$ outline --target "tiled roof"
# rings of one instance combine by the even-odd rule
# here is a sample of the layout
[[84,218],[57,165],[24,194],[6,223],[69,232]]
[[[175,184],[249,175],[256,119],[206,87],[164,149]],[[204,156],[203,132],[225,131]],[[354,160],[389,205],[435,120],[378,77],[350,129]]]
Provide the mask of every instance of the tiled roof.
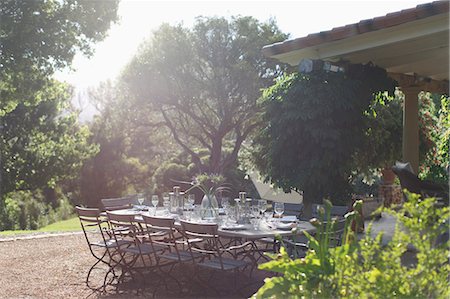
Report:
[[437,1],[419,5],[413,8],[402,10],[398,12],[394,12],[383,16],[361,21],[357,23],[335,28],[331,30],[318,33],[310,34],[307,36],[265,46],[262,51],[267,56],[271,56],[285,53],[321,44],[351,37],[357,35],[390,27],[413,21],[423,19],[432,16],[449,12],[449,1]]

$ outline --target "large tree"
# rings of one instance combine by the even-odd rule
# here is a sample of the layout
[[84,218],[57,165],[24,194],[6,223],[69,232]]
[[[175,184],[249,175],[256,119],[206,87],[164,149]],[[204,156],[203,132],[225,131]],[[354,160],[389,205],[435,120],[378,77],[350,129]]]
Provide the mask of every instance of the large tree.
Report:
[[23,189],[52,188],[60,181],[73,178],[78,174],[82,161],[92,154],[95,149],[86,143],[89,133],[86,128],[81,128],[70,106],[71,91],[69,87],[54,80],[53,75],[56,70],[69,67],[76,52],[80,51],[89,56],[92,52],[92,44],[103,39],[112,22],[116,22],[118,1],[37,0],[31,1],[5,0],[0,2],[0,164],[0,197],[7,192]]
[[77,119],[78,114],[71,110],[70,105],[71,94],[70,89],[64,84],[55,81],[51,87],[39,91],[39,96],[45,99],[34,105],[27,105],[23,103],[19,103],[16,108],[2,117],[3,128],[0,140],[0,146],[2,150],[1,191],[5,193],[17,190],[34,190],[40,188],[54,188],[58,182],[75,179],[81,167],[83,161],[96,151],[96,146],[88,143],[89,132],[88,128],[79,125]]
[[265,125],[258,133],[253,146],[255,163],[265,178],[287,191],[291,190],[304,191],[304,202],[310,207],[311,202],[322,202],[323,198],[330,198],[336,203],[342,203],[350,200],[350,182],[351,172],[355,167],[354,153],[362,146],[367,128],[364,116],[375,93],[386,90],[393,92],[396,83],[387,76],[385,70],[369,65],[349,65],[345,74],[319,71],[306,75],[296,73],[279,80],[276,84],[265,91],[262,104],[265,109],[263,116]]
[[99,145],[99,153],[84,163],[81,176],[81,193],[84,203],[90,206],[98,205],[101,198],[120,197],[126,192],[147,191],[151,186],[151,179],[156,169],[170,154],[170,145],[167,139],[167,135],[162,135],[159,131],[152,132],[146,127],[136,125],[135,119],[136,115],[130,107],[130,103],[126,94],[111,82],[107,81],[102,83],[97,87],[90,90],[89,99],[96,106],[99,113],[91,124],[92,135],[90,141]]
[[118,0],[107,1],[103,0],[94,1],[78,0],[35,0],[31,1],[13,0],[1,0],[0,6],[0,116],[14,109],[21,102],[35,103],[43,99],[35,96],[35,93],[47,85],[51,85],[51,77],[55,70],[70,66],[72,60],[76,52],[80,51],[86,55],[92,54],[92,43],[104,39],[111,23],[117,21]]
[[[236,165],[239,150],[243,142],[257,126],[260,120],[257,116],[259,112],[256,102],[260,95],[260,90],[270,85],[275,77],[279,76],[286,68],[275,61],[263,56],[261,50],[262,46],[287,39],[287,35],[282,33],[273,21],[262,23],[251,17],[234,17],[230,20],[223,18],[210,18],[200,17],[191,30],[180,26],[162,25],[143,46],[126,68],[121,79],[130,94],[129,100],[134,102],[137,124],[149,127],[162,125],[169,129],[176,143],[189,154],[198,172],[223,173],[227,168]],[[208,153],[205,159],[204,150]]]

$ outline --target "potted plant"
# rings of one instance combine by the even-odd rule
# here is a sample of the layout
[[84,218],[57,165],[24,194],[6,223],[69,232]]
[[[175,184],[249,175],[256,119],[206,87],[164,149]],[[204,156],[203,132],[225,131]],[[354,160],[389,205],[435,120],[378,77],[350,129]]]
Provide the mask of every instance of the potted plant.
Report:
[[219,214],[219,206],[216,195],[220,192],[227,190],[228,188],[223,185],[225,180],[223,176],[216,174],[210,174],[202,173],[195,176],[190,184],[193,186],[186,190],[186,193],[190,191],[195,188],[201,190],[204,194],[201,204],[201,215],[202,219],[209,220],[213,220],[217,218]]
[[384,184],[393,184],[396,175],[390,170],[397,160],[400,160],[402,155],[402,136],[403,132],[402,115],[402,99],[397,95],[393,97],[389,97],[386,93],[379,93],[372,101],[366,114],[366,129],[364,143],[360,149],[356,154],[356,160],[360,170],[366,173],[371,169],[379,169],[382,174],[382,179]]

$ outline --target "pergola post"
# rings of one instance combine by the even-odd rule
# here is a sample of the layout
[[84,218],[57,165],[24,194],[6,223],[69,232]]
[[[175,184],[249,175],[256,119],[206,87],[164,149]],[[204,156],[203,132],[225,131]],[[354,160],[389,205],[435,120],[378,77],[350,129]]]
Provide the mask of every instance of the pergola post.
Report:
[[413,169],[418,174],[419,162],[419,122],[418,120],[419,116],[419,112],[418,95],[422,88],[414,87],[407,87],[405,88],[401,88],[405,96],[403,112],[403,135],[402,154],[404,162],[410,162]]

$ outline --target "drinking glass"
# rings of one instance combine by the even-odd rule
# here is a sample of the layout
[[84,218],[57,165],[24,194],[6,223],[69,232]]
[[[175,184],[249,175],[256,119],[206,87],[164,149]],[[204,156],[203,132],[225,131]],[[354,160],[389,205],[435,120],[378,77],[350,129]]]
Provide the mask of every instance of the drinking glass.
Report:
[[191,210],[193,210],[195,203],[195,194],[188,194],[188,198],[187,201],[189,205],[188,209]]
[[222,197],[221,202],[222,208],[225,210],[229,208],[230,206],[230,199],[227,197]]
[[250,221],[253,226],[254,230],[258,230],[259,226],[259,224],[260,218],[259,220],[260,213],[259,208],[256,206],[252,206],[250,212],[251,210],[251,216]]
[[259,199],[258,202],[258,207],[261,214],[262,215],[264,216],[265,211],[266,213],[267,207],[267,200],[261,199]]
[[230,204],[230,199],[227,197],[222,197],[221,202],[222,207],[224,215],[228,215],[229,214]]
[[284,203],[280,202],[275,202],[274,205],[274,209],[275,215],[278,217],[276,218],[281,218],[281,217],[284,212]]
[[137,196],[137,200],[140,206],[142,206],[144,202],[145,198],[144,194],[138,194]]
[[163,205],[164,209],[167,214],[169,213],[170,202],[170,198],[168,194],[164,194],[163,197]]
[[237,222],[237,218],[236,211],[237,207],[235,206],[230,206],[228,209],[228,213],[226,213],[226,223],[229,224],[236,224]]

